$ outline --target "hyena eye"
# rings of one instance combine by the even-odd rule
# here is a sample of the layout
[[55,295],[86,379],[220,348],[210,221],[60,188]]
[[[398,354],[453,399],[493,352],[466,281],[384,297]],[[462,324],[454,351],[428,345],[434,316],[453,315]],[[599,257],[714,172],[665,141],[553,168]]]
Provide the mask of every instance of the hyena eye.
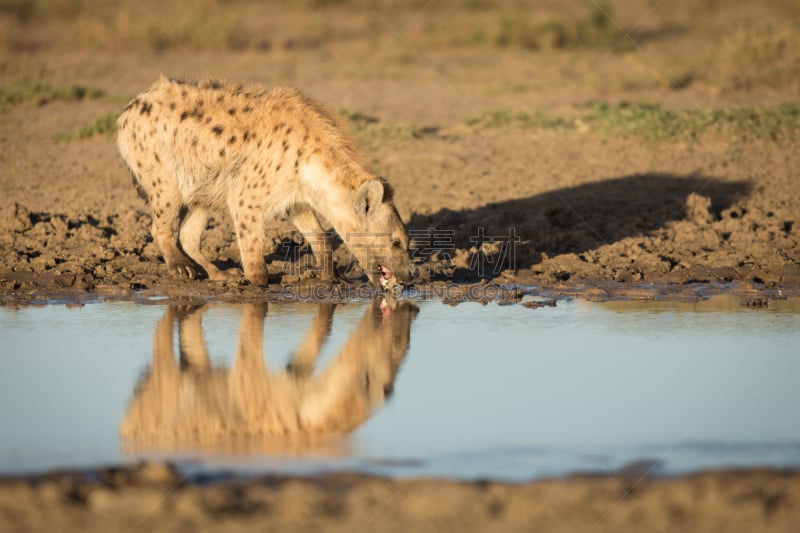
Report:
[[402,246],[402,242],[398,239],[394,239],[391,244],[392,244],[392,247],[397,248],[401,248]]

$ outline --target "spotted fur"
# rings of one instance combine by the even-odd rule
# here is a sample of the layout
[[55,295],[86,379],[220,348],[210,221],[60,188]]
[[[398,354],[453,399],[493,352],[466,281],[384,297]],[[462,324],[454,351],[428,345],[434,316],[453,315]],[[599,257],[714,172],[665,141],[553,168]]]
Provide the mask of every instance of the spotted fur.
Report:
[[268,90],[258,85],[242,85],[222,81],[188,82],[163,78],[131,101],[118,120],[118,148],[133,173],[137,188],[148,201],[153,219],[152,234],[171,272],[194,279],[204,272],[210,279],[224,279],[228,277],[200,253],[200,240],[210,214],[228,211],[232,217],[246,278],[254,284],[267,285],[267,272],[264,260],[264,225],[287,213],[309,242],[321,243],[326,265],[332,265],[332,247],[320,221],[319,215],[333,226],[374,281],[381,279],[381,267],[389,269],[401,280],[410,278],[414,270],[409,259],[407,233],[393,202],[393,191],[385,181],[372,174],[349,136],[334,117],[318,103],[294,89],[280,88]]

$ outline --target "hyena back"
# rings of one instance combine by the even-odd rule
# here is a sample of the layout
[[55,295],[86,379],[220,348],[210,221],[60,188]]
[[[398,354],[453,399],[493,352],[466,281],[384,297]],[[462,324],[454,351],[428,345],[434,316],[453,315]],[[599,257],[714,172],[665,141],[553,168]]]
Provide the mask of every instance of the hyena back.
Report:
[[313,253],[322,255],[324,278],[333,274],[332,245],[317,215],[324,216],[347,244],[373,282],[386,283],[395,278],[406,281],[415,273],[409,257],[407,232],[393,203],[391,186],[369,172],[349,136],[322,106],[293,89],[278,88],[270,91],[258,85],[240,85],[216,81],[192,83],[163,78],[131,101],[118,120],[118,148],[133,174],[135,184],[152,209],[152,235],[170,271],[193,279],[204,274],[212,280],[228,277],[200,253],[200,240],[210,214],[230,211],[246,277],[252,284],[267,285],[267,272],[264,260],[264,225],[287,213],[307,241],[320,245]]

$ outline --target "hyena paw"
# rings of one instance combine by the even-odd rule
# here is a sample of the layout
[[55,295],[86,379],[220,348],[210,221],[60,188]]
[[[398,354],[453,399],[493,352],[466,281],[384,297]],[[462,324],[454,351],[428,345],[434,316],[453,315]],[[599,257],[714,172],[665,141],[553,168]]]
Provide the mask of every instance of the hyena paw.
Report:
[[200,279],[202,276],[197,266],[187,260],[174,261],[171,265],[168,265],[168,269],[179,277],[194,280]]
[[236,268],[228,268],[230,269],[222,270],[216,269],[207,272],[208,279],[212,281],[226,282],[235,281],[242,277],[242,273],[240,269]]
[[191,315],[203,309],[204,305],[192,304],[187,304],[183,305],[178,305],[170,306],[171,312],[175,320],[181,321],[187,318]]
[[268,287],[268,278],[266,272],[262,273],[252,274],[247,276],[247,280],[251,285],[264,287]]

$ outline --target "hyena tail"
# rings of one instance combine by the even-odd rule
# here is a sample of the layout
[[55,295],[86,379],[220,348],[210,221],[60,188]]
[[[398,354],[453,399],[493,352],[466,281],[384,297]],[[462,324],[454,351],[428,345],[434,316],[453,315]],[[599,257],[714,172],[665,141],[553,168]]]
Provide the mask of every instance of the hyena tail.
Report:
[[149,205],[150,201],[149,196],[142,186],[136,176],[132,171],[131,173],[132,182],[140,198],[141,198]]

